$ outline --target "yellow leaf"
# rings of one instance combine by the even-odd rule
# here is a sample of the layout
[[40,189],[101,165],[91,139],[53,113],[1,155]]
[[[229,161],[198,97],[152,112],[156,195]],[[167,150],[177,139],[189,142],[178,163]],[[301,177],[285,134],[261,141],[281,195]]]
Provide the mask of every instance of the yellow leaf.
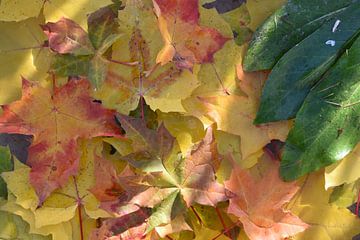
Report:
[[44,1],[45,0],[2,0],[0,4],[0,21],[19,21],[24,20],[31,17],[37,17],[39,14]]
[[[18,99],[21,95],[21,76],[22,76],[29,80],[36,81],[43,80],[47,75],[49,63],[49,58],[45,64],[43,60],[49,52],[47,49],[40,48],[46,38],[39,25],[43,22],[36,18],[31,18],[26,20],[18,22],[0,22],[0,30],[1,34],[0,39],[0,100],[0,104],[6,104]],[[37,63],[42,62],[42,65]]]
[[201,140],[205,135],[204,128],[200,120],[194,117],[190,116],[185,116],[179,113],[163,113],[157,110],[158,120],[161,122],[163,122],[166,128],[171,134],[171,135],[175,137],[178,143],[183,154],[186,155],[193,145],[195,143]]
[[87,15],[97,10],[102,7],[112,4],[112,0],[78,0],[74,1],[70,0],[53,0],[49,1],[45,1],[44,8],[44,12],[45,18],[47,22],[55,22],[63,17],[71,19],[79,24],[83,29],[87,29]]
[[102,87],[96,94],[96,98],[101,99],[103,103],[106,107],[115,109],[122,113],[127,114],[137,107],[141,96],[143,96],[150,108],[154,110],[158,109],[164,112],[185,112],[180,100],[187,98],[190,95],[192,90],[197,87],[198,83],[196,76],[199,67],[194,68],[193,73],[179,70],[171,63],[161,66],[156,65],[156,57],[163,45],[161,35],[157,26],[157,20],[154,14],[151,1],[142,1],[130,0],[119,16],[120,31],[123,33],[118,42],[114,43],[112,58],[117,61],[128,62],[138,62],[139,64],[133,67],[126,66],[112,63],[109,68],[109,75]]
[[248,0],[247,3],[247,7],[250,14],[251,20],[249,27],[254,31],[259,25],[265,21],[267,17],[268,17],[287,1],[285,0],[264,0],[260,1],[256,0]]
[[338,186],[345,183],[350,183],[355,181],[360,178],[360,173],[355,170],[360,168],[360,144],[358,144],[350,154],[349,154],[343,159],[339,162],[332,165],[328,167],[326,167],[325,174],[326,184],[326,188],[329,188],[334,186]]
[[217,240],[228,240],[230,239],[223,234],[221,234],[221,232],[204,227],[199,228],[201,229],[196,229],[195,232],[195,236],[194,240],[206,240],[213,239],[216,237]]
[[[74,178],[70,178],[68,184],[62,188],[52,193],[41,206],[37,207],[38,198],[28,180],[29,176],[30,168],[20,163],[16,159],[15,164],[15,171],[1,174],[8,185],[9,191],[14,195],[15,199],[7,203],[2,209],[21,216],[30,224],[31,232],[46,235],[51,233],[55,239],[80,239],[80,226],[79,217],[81,212],[82,219],[83,229],[85,229],[86,224],[95,226],[95,219],[102,217],[111,217],[108,213],[99,208],[99,203],[95,197],[88,191],[95,183],[94,168],[94,153],[101,154],[101,139],[97,139],[90,142],[81,142],[82,156],[80,162],[80,170],[78,175]],[[57,238],[58,231],[62,233],[61,237]],[[62,238],[65,233],[68,238]],[[60,230],[64,228],[68,230]]]
[[36,234],[38,234],[46,236],[51,234],[53,238],[53,240],[72,240],[71,237],[71,225],[69,222],[65,222],[60,224],[55,225],[51,225],[40,228],[35,228],[35,216],[33,212],[27,209],[22,208],[21,206],[16,204],[15,201],[14,196],[9,195],[9,197],[8,202],[4,205],[0,207],[1,210],[5,211],[10,212],[19,216],[30,225],[29,233]]
[[306,239],[327,239],[336,240],[351,239],[352,237],[360,232],[360,220],[346,208],[339,208],[339,207],[328,203],[331,192],[330,190],[326,191],[324,187],[325,180],[324,182],[323,170],[310,175],[305,180],[298,195],[294,197],[293,201],[289,204],[288,208],[305,222],[312,226],[303,232],[297,235],[293,238],[301,240]]

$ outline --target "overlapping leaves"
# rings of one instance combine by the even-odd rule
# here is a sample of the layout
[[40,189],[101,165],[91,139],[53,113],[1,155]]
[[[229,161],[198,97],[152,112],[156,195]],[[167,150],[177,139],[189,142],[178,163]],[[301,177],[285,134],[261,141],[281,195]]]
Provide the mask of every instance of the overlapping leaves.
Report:
[[[355,202],[359,184],[355,173],[345,177],[339,174],[357,159],[356,151],[349,155],[344,164],[327,168],[325,192],[322,172],[312,174],[304,181],[285,183],[279,177],[279,158],[285,138],[292,123],[288,121],[257,126],[253,125],[260,99],[260,91],[269,73],[264,71],[253,73],[244,72],[241,63],[242,44],[247,41],[253,30],[281,4],[282,0],[270,1],[151,0],[103,1],[93,0],[65,1],[35,1],[27,9],[22,2],[15,10],[14,2],[5,0],[0,3],[0,20],[20,22],[1,22],[0,51],[0,81],[4,83],[2,103],[7,103],[0,118],[0,171],[1,215],[0,238],[81,240],[86,239],[175,239],[179,240],[202,239],[282,239],[288,237],[307,239],[350,238],[358,232],[360,227],[358,218],[345,208]],[[356,24],[347,24],[357,1],[339,1],[324,5],[315,13],[303,14],[320,2],[293,0],[268,20],[266,24],[276,23],[279,31],[287,31],[294,17],[297,25],[306,27],[287,36],[293,41],[299,41],[319,28],[333,27],[330,34],[338,37],[332,52],[322,58],[341,55],[342,46],[338,41],[356,33]],[[359,55],[356,48],[350,48],[330,73],[316,87],[321,87],[317,94],[328,94],[326,84],[337,76],[343,77],[342,85],[332,87],[342,96],[350,88],[357,88],[348,78],[357,76],[356,68],[351,67]],[[355,115],[353,103],[339,101],[332,95],[327,101],[326,113],[334,110],[351,118]],[[264,60],[270,65],[290,46],[286,39],[274,34],[281,43],[282,50],[272,49],[273,56]],[[337,138],[351,147],[356,141],[348,136],[344,125],[336,130]],[[16,96],[20,73],[24,78],[22,99],[10,103]],[[331,25],[331,18],[345,15],[349,18]],[[292,7],[300,4],[306,10],[297,12]],[[292,14],[278,19],[284,9]],[[342,25],[349,26],[347,33],[341,35]],[[268,55],[269,51],[259,51],[258,56]],[[348,72],[342,75],[341,69],[348,66]],[[321,219],[319,213],[329,213],[327,217]],[[322,155],[313,151],[307,155]],[[338,125],[329,123],[325,128]],[[281,164],[288,164],[285,157]]]

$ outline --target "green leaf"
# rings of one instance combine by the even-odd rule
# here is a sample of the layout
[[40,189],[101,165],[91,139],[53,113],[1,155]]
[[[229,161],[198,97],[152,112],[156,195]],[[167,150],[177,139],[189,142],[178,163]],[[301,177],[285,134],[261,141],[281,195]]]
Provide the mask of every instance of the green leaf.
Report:
[[360,38],[358,38],[353,45],[339,60],[335,65],[314,88],[307,97],[297,116],[295,124],[287,139],[281,163],[280,173],[285,180],[293,180],[305,174],[316,170],[333,163],[341,159],[351,152],[360,139],[360,129],[359,125],[360,115],[360,106],[359,102],[360,96]]
[[[13,165],[9,148],[7,147],[0,146],[0,174],[4,172],[10,171],[13,169]],[[0,177],[0,198],[7,198],[7,186],[4,180]]]
[[103,57],[96,55],[91,59],[89,67],[88,77],[93,86],[97,89],[99,89],[103,82],[106,78],[107,75],[108,61],[103,58]]
[[313,32],[325,22],[341,12],[354,1],[350,0],[332,1],[334,0],[289,0],[287,4],[274,13],[271,17],[267,19],[254,35],[249,47],[247,54],[244,60],[244,69],[247,71],[251,71],[271,69],[276,63],[282,55]]
[[359,189],[360,187],[360,180],[358,180],[354,182],[349,184],[344,184],[340,186],[335,187],[331,195],[330,196],[329,203],[335,204],[336,205],[340,207],[346,208],[350,206],[357,201]]
[[92,55],[84,56],[74,56],[69,54],[63,55],[58,54],[52,59],[54,59],[52,63],[51,69],[56,75],[64,77],[71,76],[87,76],[89,71],[89,62],[93,56]]
[[167,196],[160,204],[154,207],[153,212],[148,220],[148,226],[147,233],[159,225],[168,223],[178,215],[178,213],[182,211],[184,207],[184,205],[181,200],[180,191],[180,190],[175,189],[172,193]]
[[[359,16],[360,8],[360,2],[351,5],[340,14],[323,25],[316,31],[285,54],[275,66],[264,86],[261,102],[255,121],[256,124],[289,119],[294,117],[301,106],[305,98],[313,86],[335,61],[360,30],[360,20]],[[329,41],[334,41],[335,45],[330,45]],[[339,24],[334,32],[333,29],[337,23]]]
[[89,37],[95,49],[100,49],[104,43],[106,39],[118,31],[118,23],[116,20],[118,15],[118,11],[122,5],[118,4],[112,4],[112,5],[102,8],[90,14],[88,18],[88,29]]

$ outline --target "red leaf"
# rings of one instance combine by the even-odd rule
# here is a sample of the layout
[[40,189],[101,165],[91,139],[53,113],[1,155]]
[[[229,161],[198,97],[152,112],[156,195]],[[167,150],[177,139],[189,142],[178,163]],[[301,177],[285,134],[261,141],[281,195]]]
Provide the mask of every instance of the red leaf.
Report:
[[53,94],[47,89],[42,87],[37,83],[28,81],[23,78],[23,87],[21,100],[14,102],[7,106],[2,107],[4,111],[0,119],[0,132],[33,135],[34,139],[29,149],[29,154],[27,162],[32,168],[30,175],[30,181],[39,196],[40,205],[47,198],[52,191],[64,185],[67,181],[69,177],[75,175],[78,170],[79,154],[77,151],[77,138],[91,138],[99,136],[120,136],[120,132],[115,122],[114,118],[115,112],[104,108],[90,97],[91,90],[89,82],[83,79],[75,81],[71,81],[62,87],[55,89]]
[[42,26],[44,33],[48,36],[49,42],[49,47],[54,51],[58,53],[63,54],[71,53],[77,55],[84,55],[93,54],[94,50],[87,33],[75,22],[66,18],[62,18],[55,23],[49,22]]
[[155,11],[158,17],[159,27],[165,43],[165,46],[158,55],[157,62],[164,64],[170,61],[174,61],[179,68],[191,69],[196,62],[197,64],[213,62],[213,56],[230,38],[225,37],[215,29],[201,26],[199,24],[199,17],[198,0],[153,0]]

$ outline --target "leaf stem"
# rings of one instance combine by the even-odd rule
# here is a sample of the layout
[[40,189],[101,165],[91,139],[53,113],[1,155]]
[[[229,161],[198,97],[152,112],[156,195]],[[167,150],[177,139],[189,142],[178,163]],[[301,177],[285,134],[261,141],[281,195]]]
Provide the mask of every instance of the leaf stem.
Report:
[[238,220],[237,222],[235,222],[232,226],[228,228],[223,230],[222,232],[210,240],[215,240],[221,236],[222,235],[227,233],[235,227],[236,227],[239,222]]
[[125,62],[112,59],[109,59],[109,61],[115,63],[120,64],[125,66],[129,66],[132,67],[138,65],[139,63],[138,61],[132,62]]
[[357,198],[356,208],[355,212],[356,216],[359,216],[359,212],[360,202],[360,190],[359,188],[358,195],[358,200]]
[[[218,207],[215,207],[215,209],[219,219],[220,219],[220,221],[223,227],[223,229],[227,229],[227,227],[224,220]],[[226,233],[225,235],[227,235]]]
[[144,97],[142,96],[140,96],[140,106],[141,110],[140,108],[141,112],[141,119],[144,120],[145,120],[144,109]]
[[218,72],[214,64],[212,62],[211,65],[219,82],[221,86],[223,91],[226,95],[230,95],[229,91],[228,91],[223,82],[219,74],[218,73]]
[[79,218],[80,234],[81,240],[84,240],[83,222],[82,219],[82,209],[81,209],[83,204],[82,203],[82,198],[80,197],[77,183],[76,179],[73,175],[73,179],[75,187],[77,199],[75,200],[77,200],[78,210]]
[[196,217],[200,224],[201,225],[203,225],[202,221],[200,217],[193,206],[191,206],[191,209],[194,213]]

